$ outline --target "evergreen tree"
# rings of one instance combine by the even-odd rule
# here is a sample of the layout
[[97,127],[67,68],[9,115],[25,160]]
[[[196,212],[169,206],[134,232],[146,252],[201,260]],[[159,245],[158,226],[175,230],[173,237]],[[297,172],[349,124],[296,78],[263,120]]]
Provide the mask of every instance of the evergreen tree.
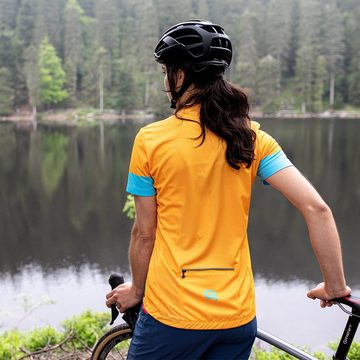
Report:
[[345,48],[344,39],[344,32],[342,15],[340,13],[335,0],[332,0],[327,3],[325,7],[325,24],[324,39],[325,37],[324,46],[324,52],[327,62],[327,68],[329,75],[329,101],[330,107],[333,107],[335,96],[335,85],[336,75],[342,66],[343,62]]
[[0,0],[0,32],[9,31],[11,31],[15,29],[16,24],[17,2],[18,1],[10,0]]
[[29,102],[33,110],[33,114],[36,114],[36,108],[40,101],[39,96],[39,77],[37,55],[37,48],[34,46],[29,46],[25,51],[24,58],[25,62],[24,69],[27,88],[28,92],[28,96]]
[[28,47],[32,43],[34,34],[35,16],[35,8],[32,0],[23,0],[19,8],[16,23],[17,21],[16,29],[17,37],[23,48],[24,49]]
[[[103,112],[105,103],[107,99],[105,96],[106,90],[109,86],[111,80],[110,75],[110,60],[109,53],[103,47],[99,47],[93,51],[93,54],[91,60],[88,64],[85,75],[84,82],[84,93],[86,101],[91,105],[95,107],[98,107],[100,112]],[[108,101],[111,101],[110,97]]]
[[[18,107],[28,102],[34,106],[41,104],[40,77],[35,59],[39,57],[39,46],[46,37],[55,48],[60,66],[64,64],[66,75],[66,87],[73,101],[62,105],[75,106],[78,100],[103,108],[109,106],[127,110],[132,108],[145,109],[152,107],[159,113],[168,105],[162,102],[163,97],[159,69],[153,58],[154,46],[164,30],[178,22],[194,18],[208,19],[225,27],[233,42],[233,62],[226,74],[227,78],[250,90],[259,104],[265,106],[266,102],[259,84],[263,82],[269,54],[277,62],[280,69],[280,87],[274,92],[283,96],[291,90],[302,108],[311,111],[339,105],[342,101],[351,105],[360,105],[360,2],[356,0],[227,0],[220,1],[200,0],[184,0],[180,3],[161,0],[0,0],[0,67],[7,80],[2,79],[2,89],[12,89],[14,96],[3,96],[3,99],[12,99],[6,109]],[[327,62],[324,76],[324,58]],[[279,86],[279,80],[276,76],[276,86]],[[130,93],[124,93],[127,86]],[[45,103],[50,106],[55,103]]]
[[291,32],[290,25],[291,3],[287,0],[271,0],[268,6],[266,30],[266,44],[269,55],[270,54],[279,61],[282,70],[286,75],[287,66],[286,66],[289,55],[290,39]]
[[0,115],[8,115],[12,113],[13,111],[13,106],[15,98],[15,93],[12,87],[11,82],[11,73],[9,69],[5,67],[1,67],[0,70]]
[[346,24],[346,35],[348,52],[347,61],[347,74],[348,92],[347,101],[355,105],[360,105],[360,39],[360,24],[358,20],[360,17],[360,7],[358,4],[358,7],[348,14],[348,18]]
[[115,65],[114,72],[114,90],[113,105],[115,109],[122,111],[122,110],[131,111],[138,108],[138,101],[137,96],[136,85],[131,73],[127,69],[126,63],[122,60],[118,60]]
[[318,112],[324,111],[323,110],[323,104],[324,88],[326,77],[326,60],[324,56],[320,55],[317,59],[316,61],[315,68],[315,75],[313,89],[312,94],[313,92],[313,111]]
[[64,87],[66,76],[61,64],[61,59],[57,55],[54,46],[50,44],[47,38],[45,38],[40,45],[38,56],[38,62],[40,82],[40,96],[41,104],[45,106],[58,103],[64,100],[68,97],[68,94]]
[[238,24],[239,42],[235,44],[234,59],[236,61],[235,72],[235,81],[243,87],[248,89],[252,92],[255,91],[256,83],[256,71],[258,60],[254,30],[254,22],[255,14],[247,10],[243,15],[239,17]]
[[300,3],[300,10],[301,12],[299,30],[299,42],[301,45],[298,50],[297,55],[297,66],[296,71],[298,87],[300,90],[301,102],[303,111],[306,109],[312,111],[314,107],[312,94],[316,68],[316,62],[318,57],[321,53],[323,40],[322,36],[322,29],[323,19],[322,6],[319,0],[305,0]]
[[271,55],[267,55],[267,56],[260,60],[258,66],[257,72],[256,87],[256,98],[266,112],[273,113],[277,110],[278,105],[276,101],[276,97],[280,92],[280,62]]
[[303,45],[298,51],[297,56],[297,66],[296,70],[297,74],[297,81],[300,93],[301,103],[301,107],[302,113],[312,109],[312,87],[314,75],[314,64],[313,57],[314,51],[310,44],[306,46]]
[[81,8],[76,0],[68,0],[65,10],[65,28],[64,51],[65,66],[67,77],[67,87],[71,97],[76,97],[77,88],[81,86],[78,83],[78,77],[80,70],[80,66],[82,59],[82,34],[81,17],[83,13],[83,9]]
[[[97,22],[96,27],[96,37],[97,45],[103,47],[109,54],[111,60],[114,59],[114,55],[116,55],[116,51],[119,47],[118,26],[119,28],[119,9],[116,0],[95,0],[95,17]],[[115,54],[112,53],[115,51]]]
[[196,14],[198,15],[197,18],[209,20],[210,19],[209,8],[207,1],[208,0],[199,0],[195,3],[196,7]]
[[192,2],[191,0],[182,0],[181,3],[175,1],[153,0],[155,6],[157,10],[158,18],[160,26],[160,34],[164,33],[169,27],[177,23],[191,19],[191,14],[193,13]]
[[49,4],[47,0],[35,0],[35,15],[34,38],[34,43],[37,47],[45,38],[49,38],[49,33],[47,25],[47,17],[49,12],[48,5]]
[[284,75],[287,77],[294,77],[296,69],[296,54],[298,50],[299,42],[299,24],[300,20],[299,7],[299,0],[293,0],[291,4],[292,4],[290,12],[290,26],[289,43],[289,47],[287,61],[287,73]]

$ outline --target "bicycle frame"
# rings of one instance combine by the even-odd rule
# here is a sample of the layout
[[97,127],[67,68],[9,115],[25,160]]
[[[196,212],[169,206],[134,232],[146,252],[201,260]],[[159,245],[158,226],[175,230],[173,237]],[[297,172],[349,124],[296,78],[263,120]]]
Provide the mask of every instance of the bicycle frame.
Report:
[[[351,313],[343,309],[340,304],[338,304],[342,309],[350,315],[346,325],[341,339],[335,354],[333,356],[333,360],[346,360],[348,352],[350,348],[359,324],[360,320],[360,311],[354,308],[353,307]],[[318,360],[311,355],[284,341],[274,336],[259,328],[258,327],[257,333],[257,337],[262,340],[291,355],[301,360]],[[350,306],[349,301],[350,297],[339,300],[340,303],[344,303]]]
[[261,339],[261,340],[266,342],[287,353],[301,360],[319,360],[309,354],[284,341],[259,328],[257,330],[257,338]]
[[[333,360],[347,360],[347,355],[352,343],[360,321],[360,298],[350,295],[345,297],[332,300],[346,313],[350,315],[344,330],[342,337],[335,354],[333,356]],[[266,342],[300,360],[318,360],[318,359],[302,350],[271,334],[259,328],[257,330],[257,337],[261,340]],[[132,331],[134,330],[136,320],[141,308],[141,302],[132,308],[127,310],[123,318],[127,323]],[[113,289],[120,284],[124,282],[124,280],[122,276],[118,274],[112,274],[109,279],[109,283]],[[114,321],[119,313],[114,303],[112,306],[112,318],[111,325]],[[351,312],[345,309],[342,305],[343,304],[351,307]]]

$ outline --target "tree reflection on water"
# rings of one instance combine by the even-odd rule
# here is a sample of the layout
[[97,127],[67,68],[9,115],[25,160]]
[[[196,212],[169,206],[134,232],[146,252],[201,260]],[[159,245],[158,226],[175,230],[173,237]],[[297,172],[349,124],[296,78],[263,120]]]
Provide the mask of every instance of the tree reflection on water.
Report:
[[[0,245],[4,250],[0,252],[0,273],[17,274],[25,264],[35,263],[47,273],[67,265],[93,264],[104,270],[116,267],[127,269],[127,249],[131,223],[122,212],[131,145],[140,124],[99,125],[76,127],[43,125],[39,124],[37,131],[26,131],[12,124],[0,124]],[[349,119],[308,119],[304,120],[266,119],[261,121],[263,129],[268,130],[281,144],[288,156],[320,192],[333,210],[342,239],[343,244],[345,267],[349,283],[356,286],[360,285],[356,255],[360,252],[360,245],[357,240],[360,214],[360,186],[357,178],[360,173],[360,145],[358,139],[360,123]],[[258,182],[254,188],[249,227],[254,273],[268,279],[285,281],[295,279],[319,281],[320,274],[310,246],[305,225],[300,214],[279,194]]]

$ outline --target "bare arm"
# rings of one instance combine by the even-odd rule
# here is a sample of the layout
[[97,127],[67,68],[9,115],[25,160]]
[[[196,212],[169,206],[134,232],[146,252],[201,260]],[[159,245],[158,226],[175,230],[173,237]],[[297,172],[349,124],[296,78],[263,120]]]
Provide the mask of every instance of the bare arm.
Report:
[[308,292],[308,297],[313,298],[320,298],[322,307],[331,304],[326,301],[334,298],[348,295],[351,289],[346,284],[343,268],[341,248],[340,241],[336,226],[331,210],[311,184],[307,181],[295,167],[288,167],[278,172],[267,179],[266,180],[271,186],[279,191],[302,213],[308,228],[310,240],[321,270],[323,276],[324,282]]
[[133,287],[137,295],[142,298],[144,294],[145,284],[150,260],[155,240],[156,226],[156,210],[157,212],[156,196],[150,197],[135,197],[136,212],[137,214],[135,223],[133,228],[129,251],[129,259],[132,273]]
[[133,306],[143,299],[147,274],[150,260],[155,240],[157,208],[156,200],[156,196],[145,197],[135,196],[136,218],[132,230],[129,251],[129,259],[132,276],[132,283],[126,283],[119,286],[108,294],[106,304],[110,307],[112,303],[116,303],[122,313],[128,308]]

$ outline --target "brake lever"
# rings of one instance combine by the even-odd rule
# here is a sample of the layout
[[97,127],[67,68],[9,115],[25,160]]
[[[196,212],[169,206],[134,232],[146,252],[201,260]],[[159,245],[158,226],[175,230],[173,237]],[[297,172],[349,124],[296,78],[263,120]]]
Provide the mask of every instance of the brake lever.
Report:
[[[135,325],[141,310],[142,302],[139,302],[139,303],[130,308],[126,310],[122,318],[129,326],[132,331],[134,331]],[[122,275],[116,273],[112,273],[114,274],[111,274],[108,281],[113,291],[113,289],[114,289],[119,285],[124,283],[124,279]],[[117,308],[115,303],[111,305],[111,316],[112,316],[110,324],[111,326],[119,315],[119,311]]]
[[[119,285],[124,283],[124,279],[122,275],[116,273],[112,273],[114,274],[111,274],[108,281],[112,289],[112,290],[116,288]],[[119,312],[117,308],[115,303],[111,305],[111,320],[110,325],[112,325],[118,316],[119,314]]]

